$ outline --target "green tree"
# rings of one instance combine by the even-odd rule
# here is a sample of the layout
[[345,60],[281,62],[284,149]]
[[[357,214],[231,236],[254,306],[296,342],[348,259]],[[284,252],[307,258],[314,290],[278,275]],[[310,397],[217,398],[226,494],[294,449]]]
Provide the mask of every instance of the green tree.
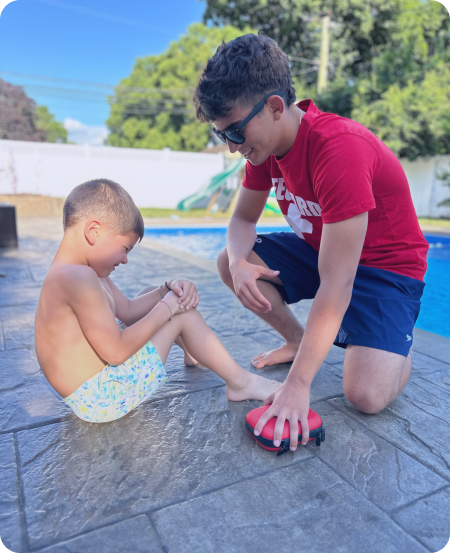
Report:
[[363,103],[352,111],[352,118],[360,122],[370,129],[400,157],[406,157],[412,161],[420,156],[427,156],[450,153],[450,68],[442,65],[425,73],[424,79],[417,83],[412,79],[403,87],[397,84],[393,84],[382,94],[380,99],[368,104]]
[[275,40],[284,51],[292,58],[292,75],[299,75],[304,86],[315,86],[317,75],[317,67],[308,62],[318,60],[320,54],[321,32],[321,15],[331,13],[333,20],[330,41],[330,67],[331,79],[339,78],[344,71],[346,77],[354,79],[365,73],[370,72],[373,60],[377,58],[385,46],[391,42],[392,24],[402,11],[403,0],[236,0],[232,2],[225,0],[207,0],[207,6],[203,20],[218,25],[229,24],[242,28],[249,25],[263,32]]
[[[115,89],[115,94],[109,99],[111,108],[110,116],[107,122],[109,129],[108,144],[115,146],[154,149],[170,148],[174,150],[197,151],[204,149],[210,139],[211,132],[208,126],[199,123],[196,118],[192,97],[194,89],[207,61],[223,41],[228,41],[242,34],[241,30],[229,26],[209,28],[205,24],[197,23],[189,27],[187,33],[176,42],[172,42],[167,50],[161,55],[138,58],[130,76],[122,80]],[[245,32],[251,32],[249,28],[245,28]]]
[[[205,21],[216,25],[231,24],[240,28],[250,25],[275,39],[283,50],[291,57],[293,78],[298,98],[312,98],[321,109],[354,118],[364,112],[364,121],[371,108],[363,108],[384,98],[388,90],[393,87],[388,96],[396,96],[405,86],[412,95],[412,87],[424,82],[427,75],[427,82],[442,83],[435,73],[428,73],[435,68],[449,67],[450,37],[450,19],[444,6],[432,0],[235,0],[207,0],[207,6],[204,16]],[[320,16],[325,13],[331,13],[333,24],[331,28],[329,82],[327,90],[318,97],[316,90],[317,73],[320,48],[321,27]],[[408,149],[408,156],[423,155],[424,150],[415,145]],[[444,140],[440,139],[433,142],[440,145],[439,152]],[[403,113],[406,118],[411,116],[412,110]],[[412,126],[414,121],[408,120],[405,126]],[[397,151],[406,151],[403,143]],[[378,113],[380,104],[372,108]],[[437,91],[438,96],[443,97],[442,91]],[[444,105],[442,109],[447,114],[447,109]],[[421,140],[426,138],[422,133]]]
[[378,135],[398,156],[413,160],[420,156],[427,156],[450,153],[450,20],[442,5],[435,1],[423,3],[418,0],[404,0],[403,10],[391,25],[391,42],[373,62],[371,74],[362,77],[357,81],[352,99],[353,108],[351,117],[365,125]]
[[39,106],[34,110],[37,117],[36,122],[36,127],[46,132],[46,142],[61,143],[67,143],[68,132],[61,123],[56,121],[54,117],[45,106]]

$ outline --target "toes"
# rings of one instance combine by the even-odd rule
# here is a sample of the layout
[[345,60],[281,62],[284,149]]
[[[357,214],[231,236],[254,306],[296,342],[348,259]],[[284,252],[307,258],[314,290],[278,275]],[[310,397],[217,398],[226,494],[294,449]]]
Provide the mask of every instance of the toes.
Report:
[[255,368],[260,369],[264,367],[265,365],[264,361],[262,359],[258,361],[252,361],[251,363]]

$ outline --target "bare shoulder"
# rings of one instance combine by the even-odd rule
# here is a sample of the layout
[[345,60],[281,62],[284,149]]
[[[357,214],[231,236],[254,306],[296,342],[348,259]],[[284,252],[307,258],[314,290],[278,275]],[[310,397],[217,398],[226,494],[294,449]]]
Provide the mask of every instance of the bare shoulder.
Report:
[[52,288],[59,287],[61,291],[68,291],[72,294],[77,291],[89,288],[98,288],[100,285],[98,276],[93,269],[87,266],[64,263],[59,263],[52,266],[49,271],[46,278],[47,283],[51,284]]

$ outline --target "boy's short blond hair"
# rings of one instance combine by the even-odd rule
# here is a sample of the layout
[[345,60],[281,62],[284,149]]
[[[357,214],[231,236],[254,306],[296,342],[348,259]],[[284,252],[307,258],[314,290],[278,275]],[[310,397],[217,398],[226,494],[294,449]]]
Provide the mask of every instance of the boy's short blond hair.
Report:
[[117,183],[108,179],[96,179],[84,183],[74,188],[65,200],[63,211],[63,222],[64,230],[75,225],[84,219],[96,218],[113,234],[126,235],[133,231],[141,241],[144,235],[144,224],[142,216],[131,197],[125,189]]

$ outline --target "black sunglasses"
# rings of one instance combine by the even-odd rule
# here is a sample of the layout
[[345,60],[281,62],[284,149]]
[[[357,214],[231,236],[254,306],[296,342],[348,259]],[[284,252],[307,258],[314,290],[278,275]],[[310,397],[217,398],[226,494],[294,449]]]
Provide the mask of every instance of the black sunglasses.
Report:
[[222,131],[218,131],[215,129],[213,129],[214,134],[219,137],[222,142],[226,143],[227,139],[231,142],[235,144],[243,144],[246,140],[242,130],[247,123],[262,110],[265,104],[266,100],[270,97],[274,95],[278,95],[284,97],[284,91],[276,91],[266,95],[253,109],[250,113],[237,127],[233,128],[228,128]]

